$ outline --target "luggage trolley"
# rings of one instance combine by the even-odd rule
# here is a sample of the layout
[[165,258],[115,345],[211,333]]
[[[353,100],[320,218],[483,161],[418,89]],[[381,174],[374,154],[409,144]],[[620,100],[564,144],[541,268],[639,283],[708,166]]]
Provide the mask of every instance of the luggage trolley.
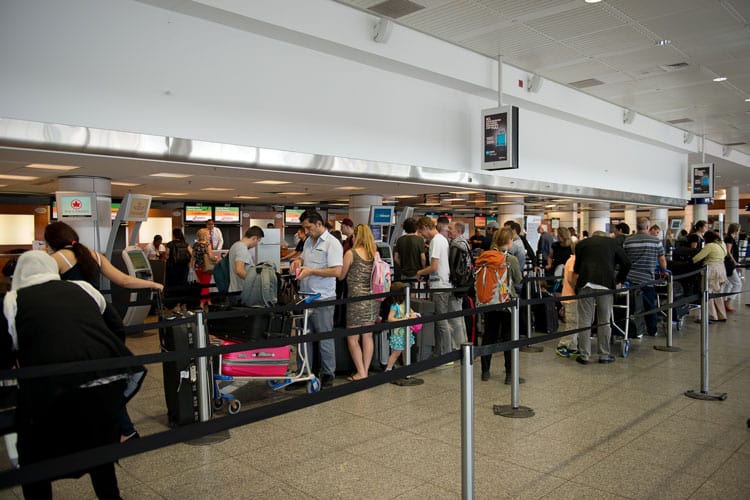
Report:
[[[630,321],[629,317],[630,309],[630,290],[627,284],[624,288],[618,289],[614,296],[613,305],[612,304],[613,309],[620,309],[624,310],[624,326],[620,327],[614,317],[614,311],[612,317],[612,327],[616,334],[618,332],[622,335],[622,339],[613,340],[614,343],[619,345],[620,352],[623,358],[629,356],[630,342],[628,335],[629,325]],[[616,337],[613,334],[613,339]]]
[[[242,381],[265,381],[270,389],[277,390],[296,382],[307,382],[307,393],[314,393],[319,392],[321,388],[321,382],[312,372],[311,360],[307,348],[307,343],[301,342],[298,346],[297,369],[291,372],[288,368],[282,378],[277,375],[264,375],[262,368],[258,370],[258,375],[240,375],[228,373],[230,364],[236,367],[251,363],[257,366],[263,366],[264,358],[268,360],[268,364],[278,366],[278,361],[273,361],[275,351],[282,350],[286,356],[279,356],[279,358],[288,362],[289,358],[290,346],[285,346],[239,352],[229,354],[233,359],[224,360],[224,356],[219,356],[217,373],[213,375],[213,408],[217,410],[221,409],[225,402],[228,403],[228,412],[233,415],[240,411],[241,403],[234,395],[222,392],[219,385],[220,382]],[[303,314],[291,316],[296,320],[302,319],[302,327],[296,326],[291,331],[301,332],[300,336],[308,333],[308,325],[310,312],[309,308],[305,308]],[[299,296],[305,296],[297,304],[308,304],[320,297],[319,293],[313,294],[299,291]],[[221,345],[227,345],[233,343],[223,340]]]

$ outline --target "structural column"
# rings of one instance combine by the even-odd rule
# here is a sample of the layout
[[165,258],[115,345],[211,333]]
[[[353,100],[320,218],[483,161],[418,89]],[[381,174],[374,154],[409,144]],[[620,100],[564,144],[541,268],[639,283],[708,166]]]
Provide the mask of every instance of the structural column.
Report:
[[591,205],[591,207],[588,211],[588,229],[590,237],[596,231],[607,231],[607,226],[610,221],[610,212],[608,203],[596,203]]
[[651,225],[657,224],[661,229],[661,233],[660,237],[663,241],[666,235],[666,231],[669,229],[668,222],[668,210],[665,208],[652,208],[650,211],[650,215],[649,217]]
[[693,207],[693,223],[694,223],[700,220],[707,221],[708,219],[708,205],[702,202],[699,204],[699,200],[696,200],[696,204]]
[[356,194],[349,197],[349,217],[355,225],[360,224],[369,224],[370,212],[371,206],[382,206],[382,196],[374,195],[362,195]]
[[[64,222],[74,228],[78,234],[83,244],[99,252],[105,252],[107,243],[112,226],[111,211],[111,179],[100,177],[74,176],[64,176],[58,178],[57,192],[71,192],[94,193],[96,201],[95,218],[79,217],[66,218]],[[58,215],[63,211],[58,205]],[[58,220],[63,220],[60,214]]]
[[740,199],[738,186],[731,186],[726,189],[725,208],[725,227],[732,223],[739,223],[739,201]]
[[524,219],[524,205],[522,201],[520,204],[500,205],[498,207],[498,223],[501,228],[504,223],[510,220],[513,220],[517,222],[523,227]]
[[625,223],[632,229],[636,229],[637,219],[637,212],[636,207],[632,206],[627,206],[624,210],[624,216],[623,218]]

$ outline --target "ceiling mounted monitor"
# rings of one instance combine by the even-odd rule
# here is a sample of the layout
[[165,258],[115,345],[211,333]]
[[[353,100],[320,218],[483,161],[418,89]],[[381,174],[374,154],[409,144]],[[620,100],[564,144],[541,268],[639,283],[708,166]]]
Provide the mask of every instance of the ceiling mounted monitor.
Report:
[[491,170],[514,169],[518,168],[518,108],[514,106],[505,106],[482,111],[482,128],[483,132],[482,143],[482,170]]

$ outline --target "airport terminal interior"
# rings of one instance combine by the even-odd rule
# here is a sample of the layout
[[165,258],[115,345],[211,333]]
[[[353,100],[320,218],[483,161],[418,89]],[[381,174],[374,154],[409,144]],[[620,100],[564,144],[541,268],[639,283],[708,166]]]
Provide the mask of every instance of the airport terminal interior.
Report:
[[[217,260],[254,225],[266,232],[252,251],[254,263],[267,262],[289,283],[303,213],[314,209],[337,235],[360,223],[370,227],[379,252],[397,279],[394,245],[408,216],[462,222],[466,239],[512,220],[520,225],[534,251],[541,234],[572,228],[581,240],[597,231],[624,239],[644,217],[663,243],[670,270],[681,231],[693,231],[700,220],[723,237],[737,223],[741,292],[730,298],[726,321],[702,321],[699,291],[668,320],[666,285],[659,284],[658,334],[613,336],[614,362],[597,363],[596,347],[588,365],[559,354],[557,333],[579,327],[560,315],[557,331],[530,329],[538,345],[520,350],[518,368],[524,383],[506,385],[502,353],[496,352],[488,379],[475,358],[470,369],[472,402],[462,406],[462,361],[436,363],[426,326],[411,362],[433,364],[398,384],[382,382],[389,346],[379,347],[367,381],[355,382],[344,339],[337,339],[337,371],[331,387],[322,377],[281,388],[260,377],[219,382],[227,399],[219,406],[209,387],[209,365],[218,373],[218,358],[202,358],[166,381],[161,363],[150,363],[143,386],[126,407],[141,440],[189,429],[202,435],[118,459],[115,468],[122,498],[406,499],[479,498],[566,499],[745,499],[750,491],[750,274],[750,34],[750,1],[544,0],[284,0],[241,2],[229,0],[0,0],[0,279],[0,293],[12,289],[9,263],[29,249],[49,250],[44,228],[62,221],[79,231],[80,242],[108,257],[122,273],[163,284],[168,276],[166,256],[145,257],[155,234],[166,244],[179,227],[191,246],[210,218],[224,238]],[[214,314],[224,299],[213,294],[213,309],[193,295],[179,308],[170,300],[165,311],[148,291],[135,292],[102,281],[99,286],[130,328],[125,344],[137,356],[165,352],[162,315],[192,321]],[[179,378],[187,385],[191,370],[199,372],[183,425],[170,426],[166,387]],[[22,498],[11,437],[0,440],[1,499]],[[53,481],[54,499],[96,499],[89,477]],[[263,414],[260,420],[205,434],[206,424]],[[463,416],[473,407],[472,454],[467,462]],[[523,267],[532,280],[539,277],[531,259]],[[498,406],[511,407],[511,416],[495,414]],[[337,315],[337,334],[348,327]],[[295,329],[304,322],[295,309]]]

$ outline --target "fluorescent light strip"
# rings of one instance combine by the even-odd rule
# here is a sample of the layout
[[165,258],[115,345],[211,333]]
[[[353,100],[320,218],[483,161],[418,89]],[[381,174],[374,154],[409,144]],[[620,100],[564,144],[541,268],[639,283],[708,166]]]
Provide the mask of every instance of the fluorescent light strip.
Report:
[[184,192],[162,192],[164,193],[159,193],[160,195],[169,196],[185,196],[189,194],[190,193]]
[[258,199],[258,197],[257,196],[239,195],[237,196],[236,196],[233,198],[240,199]]
[[214,187],[210,187],[208,188],[203,188],[200,190],[207,191],[231,191],[235,189],[231,188],[222,188]]
[[25,166],[27,168],[44,170],[59,171],[66,171],[75,170],[81,167],[75,166],[56,165],[46,164],[30,164]]
[[192,177],[192,175],[190,174],[186,174],[172,173],[165,172],[161,173],[149,174],[149,176],[157,177],[170,178],[183,178]]
[[16,175],[10,174],[0,174],[0,179],[9,180],[26,181],[30,181],[39,179],[39,177],[35,176]]
[[111,184],[112,185],[118,186],[131,187],[140,186],[141,184],[125,182],[112,181]]
[[290,181],[286,181],[268,180],[265,180],[261,181],[255,181],[255,183],[260,184],[275,185],[288,184],[292,182]]

